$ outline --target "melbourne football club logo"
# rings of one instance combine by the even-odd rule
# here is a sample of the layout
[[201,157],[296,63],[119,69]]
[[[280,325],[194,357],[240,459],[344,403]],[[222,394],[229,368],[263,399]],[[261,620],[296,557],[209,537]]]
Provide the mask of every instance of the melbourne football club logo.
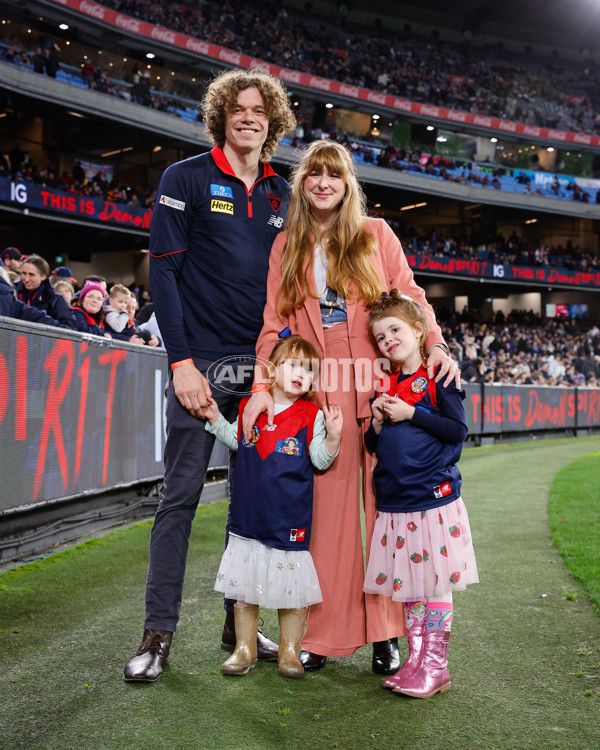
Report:
[[268,193],[267,196],[273,211],[277,212],[280,210],[281,206],[281,198],[272,194]]
[[421,376],[415,379],[412,384],[411,387],[412,392],[417,394],[422,393],[426,390],[428,386],[427,379]]

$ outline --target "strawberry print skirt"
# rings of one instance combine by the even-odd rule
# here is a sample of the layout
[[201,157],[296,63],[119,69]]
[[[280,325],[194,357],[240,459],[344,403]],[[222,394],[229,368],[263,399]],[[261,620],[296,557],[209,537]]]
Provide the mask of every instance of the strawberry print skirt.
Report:
[[467,585],[479,582],[467,511],[462,499],[458,500],[434,509],[409,513],[377,512],[363,591],[372,594],[384,594],[399,602],[433,598],[450,591],[464,590]]
[[309,550],[285,551],[269,547],[256,540],[230,534],[227,548],[223,554],[214,589],[224,594],[226,598],[253,604],[272,609],[301,608],[323,601],[316,569]]

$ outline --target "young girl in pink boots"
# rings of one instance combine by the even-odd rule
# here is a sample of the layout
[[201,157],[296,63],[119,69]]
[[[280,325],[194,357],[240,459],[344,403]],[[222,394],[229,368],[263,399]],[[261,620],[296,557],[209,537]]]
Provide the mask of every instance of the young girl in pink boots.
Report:
[[389,596],[395,601],[404,602],[410,655],[398,672],[384,681],[384,686],[411,697],[427,698],[450,689],[447,653],[453,614],[452,593],[478,581],[467,511],[461,498],[461,477],[457,464],[467,432],[466,416],[463,405],[464,392],[457,390],[453,380],[448,386],[427,378],[425,344],[428,332],[427,321],[418,305],[394,288],[370,307],[369,330],[380,352],[391,364],[391,375],[379,386],[372,404],[372,422],[365,436],[366,447],[379,458],[373,477],[377,499],[377,512],[364,586],[364,592]]

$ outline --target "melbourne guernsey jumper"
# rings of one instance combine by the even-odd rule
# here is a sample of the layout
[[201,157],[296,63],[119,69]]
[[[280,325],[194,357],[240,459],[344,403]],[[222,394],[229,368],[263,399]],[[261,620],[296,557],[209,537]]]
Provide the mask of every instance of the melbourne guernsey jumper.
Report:
[[[447,387],[428,378],[426,369],[421,366],[415,374],[392,376],[387,395],[396,396],[416,408],[411,421],[392,422],[389,418],[384,421],[380,434],[375,434],[372,424],[364,437],[368,450],[376,452],[378,462],[374,472],[377,506],[378,511],[404,513],[428,510],[451,502],[460,497],[462,480],[457,464],[467,432],[467,423],[463,404],[464,392],[457,390],[453,382]],[[378,389],[377,397],[383,392]]]
[[237,535],[255,539],[268,546],[283,550],[308,550],[312,518],[313,490],[313,469],[308,450],[313,437],[313,426],[319,409],[318,405],[300,398],[289,407],[275,416],[273,429],[269,431],[266,412],[258,417],[250,443],[246,444],[241,431],[242,418],[247,399],[241,402],[238,424],[238,448],[235,466],[236,477],[230,505],[230,531]]

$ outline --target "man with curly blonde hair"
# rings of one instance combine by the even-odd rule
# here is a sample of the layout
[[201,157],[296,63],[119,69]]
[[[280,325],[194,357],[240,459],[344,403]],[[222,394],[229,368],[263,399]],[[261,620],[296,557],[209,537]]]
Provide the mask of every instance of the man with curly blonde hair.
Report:
[[[275,237],[283,225],[288,203],[289,185],[268,164],[282,136],[296,125],[282,82],[262,72],[235,69],[220,74],[209,85],[202,105],[207,128],[216,145],[210,152],[170,165],[161,178],[150,227],[150,282],[155,312],[167,352],[171,378],[167,388],[167,431],[164,487],[152,530],[146,593],[146,619],[141,647],[124,668],[125,681],[152,682],[160,678],[179,616],[189,537],[215,439],[204,428],[204,412],[211,394],[228,420],[233,422],[241,397],[249,391],[253,378],[253,359],[265,302],[269,253]],[[227,613],[221,646],[228,651],[234,648],[233,602],[226,602]],[[259,632],[258,659],[277,660],[277,646]],[[228,366],[221,368],[219,362],[226,357]]]
[[268,131],[261,150],[260,158],[264,163],[270,160],[284,134],[295,128],[295,118],[290,108],[287,94],[285,89],[278,79],[259,72],[236,69],[223,73],[211,83],[204,98],[202,108],[207,130],[219,148],[227,149],[227,118],[237,107],[239,94],[250,88],[255,88],[262,99],[262,110],[268,121]]

